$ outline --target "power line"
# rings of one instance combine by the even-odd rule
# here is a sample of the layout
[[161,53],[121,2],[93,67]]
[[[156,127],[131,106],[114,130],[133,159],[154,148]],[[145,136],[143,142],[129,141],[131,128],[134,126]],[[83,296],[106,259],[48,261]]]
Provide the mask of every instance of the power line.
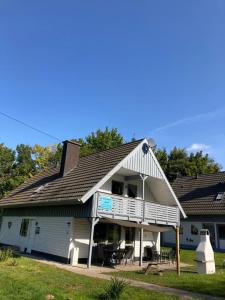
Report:
[[50,134],[35,127],[26,123],[11,116],[5,113],[0,111],[0,114],[5,117],[12,120],[25,126],[26,127],[30,128],[31,129],[47,136],[60,142],[62,141],[62,140]]

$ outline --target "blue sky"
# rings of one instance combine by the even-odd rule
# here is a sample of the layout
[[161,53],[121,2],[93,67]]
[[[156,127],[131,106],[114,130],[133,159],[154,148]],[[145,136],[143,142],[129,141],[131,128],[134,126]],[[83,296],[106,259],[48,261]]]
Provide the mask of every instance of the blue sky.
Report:
[[[127,140],[133,137],[153,137],[159,146],[169,149],[174,146],[184,147],[190,150],[203,149],[225,167],[225,144],[225,0],[170,0],[144,1],[122,0],[59,1],[55,0],[25,1],[1,0],[0,5],[0,110],[63,139],[82,137],[98,128],[117,127]],[[16,123],[0,116],[0,141],[11,147],[19,143],[40,144],[45,145],[55,143],[53,139],[35,132]]]

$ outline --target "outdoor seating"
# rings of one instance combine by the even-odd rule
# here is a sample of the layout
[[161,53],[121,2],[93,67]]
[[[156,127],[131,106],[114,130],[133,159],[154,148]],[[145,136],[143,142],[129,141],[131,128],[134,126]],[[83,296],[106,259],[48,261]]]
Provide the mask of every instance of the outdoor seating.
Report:
[[170,262],[174,263],[175,261],[176,255],[176,251],[175,249],[167,250],[161,249],[163,250],[159,251],[156,248],[156,246],[151,246],[153,247],[148,247],[148,255],[147,259],[152,262],[156,262],[160,263],[161,262],[170,263]]
[[134,248],[133,246],[127,246],[126,248],[125,246],[124,253],[124,258],[123,256],[122,263],[123,261],[126,266],[128,262],[133,262],[133,258]]

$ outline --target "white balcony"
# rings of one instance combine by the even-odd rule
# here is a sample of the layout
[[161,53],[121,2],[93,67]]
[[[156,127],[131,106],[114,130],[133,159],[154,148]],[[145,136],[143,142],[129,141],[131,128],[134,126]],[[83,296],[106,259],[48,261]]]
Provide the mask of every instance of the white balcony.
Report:
[[96,192],[96,197],[97,203],[96,216],[103,217],[125,220],[135,221],[147,223],[152,224],[158,224],[175,226],[179,224],[180,219],[179,212],[179,208],[175,206],[168,206],[155,203],[138,199],[130,198],[112,194],[100,192]]

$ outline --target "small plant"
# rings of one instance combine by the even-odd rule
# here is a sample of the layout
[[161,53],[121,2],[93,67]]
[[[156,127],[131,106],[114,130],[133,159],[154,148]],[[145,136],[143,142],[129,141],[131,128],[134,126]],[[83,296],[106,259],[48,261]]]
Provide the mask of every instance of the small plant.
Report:
[[9,261],[8,265],[11,266],[17,266],[18,264],[16,259],[14,258],[13,258]]
[[13,252],[11,248],[6,249],[0,250],[0,262],[3,262],[9,260],[7,259],[13,258]]
[[105,290],[99,297],[100,300],[118,300],[122,297],[121,296],[128,284],[127,283],[125,280],[123,280],[116,278],[111,278],[111,281],[109,285],[107,286],[106,286]]

